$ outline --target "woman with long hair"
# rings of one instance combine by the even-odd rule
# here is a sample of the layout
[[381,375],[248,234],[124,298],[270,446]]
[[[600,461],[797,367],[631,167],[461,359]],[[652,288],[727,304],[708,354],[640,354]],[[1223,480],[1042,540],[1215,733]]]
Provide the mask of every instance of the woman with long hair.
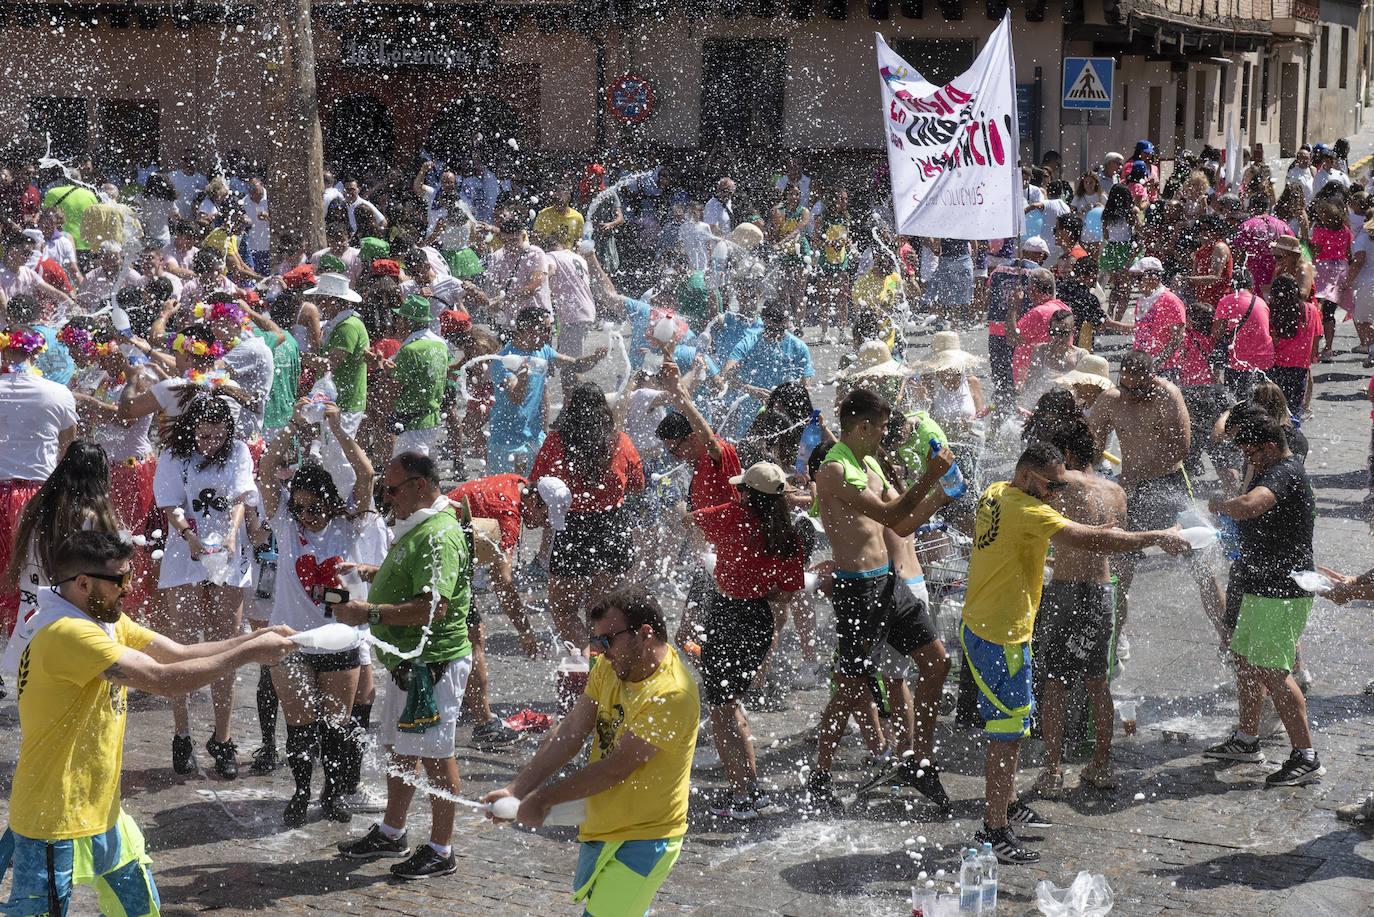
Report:
[[[297,442],[309,442],[316,437],[315,425],[307,420],[299,402],[289,425],[279,433],[264,453],[257,476],[264,512],[277,539],[279,559],[270,623],[303,631],[329,623],[331,619],[324,589],[342,589],[337,567],[343,563],[373,562],[376,558],[363,556],[365,527],[378,519],[372,508],[374,471],[365,454],[343,427],[337,405],[326,405],[323,420],[336,436],[356,476],[352,492],[345,501],[328,470],[307,458],[283,484],[282,476],[295,461]],[[305,649],[287,656],[271,673],[287,722],[286,754],[296,788],[282,815],[288,828],[303,825],[310,799],[314,757],[319,756],[325,777],[320,799],[321,811],[331,820],[347,822],[352,814],[344,795],[351,792],[349,764],[359,750],[352,744],[350,714],[360,677],[361,635],[346,649],[329,652]]]
[[773,644],[774,618],[771,603],[785,604],[804,587],[803,546],[793,524],[787,501],[787,473],[777,464],[760,461],[731,481],[739,489],[740,501],[691,512],[686,519],[697,526],[716,550],[715,594],[708,606],[701,652],[702,697],[708,707],[716,746],[731,786],[711,807],[716,816],[748,820],[773,810],[773,802],[758,785],[752,735],[738,701],[754,681]]
[[1272,283],[1269,296],[1270,326],[1274,347],[1274,365],[1268,374],[1282,390],[1290,409],[1301,410],[1307,391],[1310,368],[1316,356],[1323,329],[1322,314],[1314,299],[1301,297],[1299,282],[1290,275],[1279,274]]
[[1107,276],[1112,299],[1111,317],[1119,322],[1127,304],[1125,273],[1134,260],[1137,250],[1137,236],[1140,226],[1140,212],[1128,187],[1123,183],[1117,183],[1109,192],[1102,216],[1103,236],[1104,243],[1100,263],[1101,272]]
[[[97,442],[76,439],[67,449],[48,478],[26,504],[20,516],[5,574],[7,582],[19,584],[19,604],[15,634],[23,633],[28,618],[37,610],[39,592],[50,585],[57,548],[73,533],[85,530],[119,532],[123,527],[110,498],[109,460],[105,451]],[[2,671],[10,676],[17,670],[18,658],[6,652]],[[18,649],[27,641],[12,640],[8,646]]]
[[[230,639],[240,632],[244,589],[251,584],[251,552],[244,529],[245,506],[256,499],[252,457],[246,445],[234,437],[234,416],[226,399],[210,395],[196,397],[170,426],[154,480],[154,496],[158,508],[166,512],[167,548],[162,560],[158,586],[165,590],[167,613],[173,637],[183,643]],[[229,736],[235,676],[229,675],[211,684],[215,723],[214,734],[206,746],[220,776],[230,780],[237,776],[236,749]],[[186,695],[173,699],[173,768],[184,775],[195,770]]]
[[1084,213],[1105,202],[1106,196],[1102,190],[1100,177],[1096,171],[1090,170],[1081,175],[1080,179],[1075,183],[1071,206],[1077,212]]
[[604,393],[595,384],[583,383],[571,389],[562,412],[536,456],[528,478],[544,500],[552,488],[539,486],[547,476],[560,480],[572,495],[568,505],[551,507],[553,536],[549,561],[548,591],[550,612],[561,639],[580,647],[587,645],[587,627],[582,613],[615,588],[633,564],[634,552],[631,515],[624,505],[627,493],[646,487],[640,456],[626,434],[617,430]]

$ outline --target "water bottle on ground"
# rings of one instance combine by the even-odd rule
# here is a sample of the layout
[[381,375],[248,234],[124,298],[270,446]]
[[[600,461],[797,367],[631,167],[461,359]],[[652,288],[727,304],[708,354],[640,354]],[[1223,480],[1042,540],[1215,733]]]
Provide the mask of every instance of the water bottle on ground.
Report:
[[967,848],[962,858],[959,874],[959,887],[960,891],[959,910],[960,915],[977,915],[981,913],[982,886],[983,868],[977,851],[972,848]]
[[998,892],[998,861],[994,853],[990,842],[984,842],[979,857],[982,867],[982,880],[981,913],[986,916],[995,914]]
[[[964,495],[967,490],[967,484],[960,470],[956,461],[940,479],[941,486],[946,495],[952,499],[956,499]],[[930,448],[929,452],[932,457],[942,448],[948,448],[947,444],[943,446],[937,439],[931,438],[930,443]]]

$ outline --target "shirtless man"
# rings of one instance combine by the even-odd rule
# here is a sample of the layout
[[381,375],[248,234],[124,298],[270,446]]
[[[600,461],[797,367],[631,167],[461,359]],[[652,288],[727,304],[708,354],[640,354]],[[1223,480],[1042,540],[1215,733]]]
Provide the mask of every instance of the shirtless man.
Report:
[[[1043,798],[1057,798],[1063,790],[1062,755],[1067,690],[1082,676],[1092,706],[1095,735],[1094,761],[1081,771],[1081,783],[1101,789],[1114,789],[1119,784],[1109,765],[1114,714],[1108,682],[1113,630],[1113,594],[1107,556],[1067,545],[1056,546],[1052,580],[1045,585],[1035,621],[1034,656],[1045,664],[1041,711],[1042,733],[1046,747],[1046,768],[1034,786]],[[1067,519],[1087,526],[1122,525],[1128,516],[1126,494],[1118,484],[1095,474],[1094,467],[1101,456],[1087,423],[1077,419],[1060,426],[1049,439],[1064,454],[1068,485],[1061,492],[1056,506]]]
[[[1088,415],[1097,448],[1102,449],[1110,432],[1115,431],[1121,443],[1121,473],[1118,481],[1127,493],[1127,531],[1163,530],[1175,524],[1178,514],[1193,507],[1193,500],[1182,464],[1190,449],[1190,418],[1179,388],[1155,374],[1155,360],[1147,353],[1133,349],[1122,361],[1117,390],[1103,392]],[[1224,642],[1224,602],[1215,575],[1200,557],[1191,553],[1185,555],[1185,566],[1199,587],[1204,611]],[[1116,559],[1114,569],[1119,579],[1116,619],[1116,658],[1123,662],[1129,659],[1129,643],[1123,632],[1127,621],[1128,599],[1138,554],[1125,554]]]
[[900,495],[891,487],[874,456],[887,426],[892,407],[878,394],[859,388],[839,405],[840,435],[815,478],[821,520],[831,545],[835,568],[832,602],[836,613],[837,641],[834,674],[836,689],[821,716],[817,767],[808,778],[807,791],[811,804],[838,807],[831,780],[831,764],[848,716],[863,717],[870,700],[868,678],[875,670],[872,654],[882,639],[916,663],[917,676],[913,699],[912,752],[892,770],[895,781],[914,787],[945,810],[950,801],[939,780],[939,769],[929,762],[940,690],[951,665],[925,605],[893,571],[883,529],[909,534],[938,508],[944,495],[930,493],[950,464],[948,449],[931,457],[920,480]]

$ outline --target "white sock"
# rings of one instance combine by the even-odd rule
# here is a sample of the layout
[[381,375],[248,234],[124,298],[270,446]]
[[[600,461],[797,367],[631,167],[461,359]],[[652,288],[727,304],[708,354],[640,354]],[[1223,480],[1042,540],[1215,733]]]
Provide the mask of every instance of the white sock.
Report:
[[189,733],[180,733],[176,734],[176,738],[183,738],[190,739],[191,737]]
[[1316,761],[1315,749],[1308,747],[1310,748],[1296,749],[1303,757],[1308,763]]
[[405,828],[398,829],[388,825],[384,821],[378,826],[381,833],[386,837],[395,840],[405,835]]
[[446,858],[451,855],[452,851],[451,845],[438,845],[431,841],[427,845],[440,855]]
[[1237,728],[1235,735],[1237,739],[1247,744],[1252,744],[1258,741],[1258,734],[1253,735],[1245,733],[1241,730]]

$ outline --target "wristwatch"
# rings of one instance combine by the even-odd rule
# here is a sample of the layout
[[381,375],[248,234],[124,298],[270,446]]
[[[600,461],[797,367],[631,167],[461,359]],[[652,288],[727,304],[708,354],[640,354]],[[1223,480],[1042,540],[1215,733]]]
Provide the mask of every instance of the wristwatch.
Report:
[[379,607],[377,604],[370,604],[368,607],[367,620],[369,625],[379,625],[381,622]]

